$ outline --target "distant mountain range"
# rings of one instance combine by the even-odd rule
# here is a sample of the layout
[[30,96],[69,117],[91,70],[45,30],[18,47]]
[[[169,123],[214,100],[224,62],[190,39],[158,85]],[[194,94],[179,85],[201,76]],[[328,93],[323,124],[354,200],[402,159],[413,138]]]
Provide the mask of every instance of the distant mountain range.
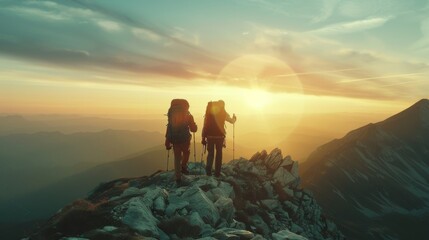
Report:
[[10,115],[0,116],[0,135],[6,135],[24,133],[51,132],[59,132],[69,134],[79,132],[96,132],[108,129],[123,130],[129,130],[138,131],[142,130],[163,132],[168,118],[150,119],[119,119],[99,117],[77,116],[69,115],[47,116],[32,116]]
[[365,126],[350,132],[343,138],[334,140],[320,147],[310,155],[308,159],[301,167],[303,186],[313,191],[317,200],[330,217],[339,225],[348,239],[425,239],[429,234],[429,229],[426,225],[429,221],[429,100],[423,99],[407,109],[381,122]]
[[57,132],[43,132],[31,134],[16,134],[4,136],[0,136],[0,188],[9,190],[0,192],[0,201],[13,197],[17,195],[30,192],[93,166],[103,163],[116,160],[124,156],[141,151],[144,149],[158,145],[164,141],[163,135],[156,132],[136,131],[114,130],[106,130],[99,132],[65,134]]

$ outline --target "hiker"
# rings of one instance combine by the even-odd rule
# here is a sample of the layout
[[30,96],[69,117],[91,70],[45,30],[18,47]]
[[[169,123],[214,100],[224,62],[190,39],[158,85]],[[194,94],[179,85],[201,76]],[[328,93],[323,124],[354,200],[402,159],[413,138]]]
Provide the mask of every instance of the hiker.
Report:
[[207,148],[208,154],[207,159],[206,174],[211,177],[212,173],[212,168],[214,156],[216,150],[215,169],[214,176],[219,177],[220,175],[221,168],[222,162],[222,148],[225,147],[225,137],[226,133],[224,125],[226,120],[233,125],[236,121],[237,117],[236,119],[235,113],[231,119],[230,115],[225,111],[225,104],[223,100],[209,102],[207,106],[206,111],[202,133],[202,144],[205,145],[207,144]]
[[176,183],[181,183],[181,174],[189,174],[187,166],[190,154],[190,142],[192,137],[190,132],[197,132],[197,126],[192,115],[190,114],[189,109],[189,104],[187,100],[183,99],[174,99],[171,101],[171,105],[168,111],[168,122],[166,131],[166,135],[165,146],[168,151],[173,147],[174,157],[174,162]]

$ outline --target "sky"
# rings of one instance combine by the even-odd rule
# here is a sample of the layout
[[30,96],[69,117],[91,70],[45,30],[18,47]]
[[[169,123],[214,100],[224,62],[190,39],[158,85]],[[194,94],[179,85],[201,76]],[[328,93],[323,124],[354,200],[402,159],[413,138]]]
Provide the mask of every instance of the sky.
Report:
[[358,112],[395,112],[423,98],[428,98],[429,86],[429,0],[306,0],[190,0],[126,1],[88,0],[46,1],[24,0],[0,0],[0,113],[36,114],[41,113],[108,114],[165,114],[172,98],[188,98],[193,112],[203,112],[208,101],[224,99],[230,112],[242,114]]

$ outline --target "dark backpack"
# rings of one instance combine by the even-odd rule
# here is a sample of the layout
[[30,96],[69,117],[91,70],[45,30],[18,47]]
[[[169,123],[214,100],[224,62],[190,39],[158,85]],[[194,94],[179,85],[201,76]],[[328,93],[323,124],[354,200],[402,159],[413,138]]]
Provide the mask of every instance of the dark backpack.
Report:
[[226,132],[224,127],[225,123],[226,115],[225,106],[223,101],[212,101],[207,104],[204,122],[204,130],[203,128],[204,133],[203,133],[205,137],[214,136],[220,137],[225,135]]
[[184,99],[172,99],[170,107],[168,111],[168,118],[167,131],[166,136],[169,141],[174,144],[183,143],[188,142],[191,136],[189,132],[189,120],[190,116],[189,109],[189,103]]

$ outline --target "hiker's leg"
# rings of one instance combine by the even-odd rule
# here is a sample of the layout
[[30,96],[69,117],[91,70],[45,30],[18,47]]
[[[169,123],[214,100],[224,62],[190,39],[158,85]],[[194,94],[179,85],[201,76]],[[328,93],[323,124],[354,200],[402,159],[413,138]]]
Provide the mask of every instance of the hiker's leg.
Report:
[[215,143],[216,151],[215,169],[215,176],[220,176],[220,174],[222,163],[222,159],[223,141],[225,140],[221,139],[216,139],[216,145]]
[[206,174],[210,176],[211,174],[213,162],[214,156],[214,143],[213,139],[208,139],[207,142],[207,149],[208,153],[207,157]]
[[189,160],[190,154],[190,142],[185,143],[181,144],[182,151],[183,153],[183,157],[181,165],[182,169],[186,170],[187,172],[187,164]]
[[179,144],[173,144],[174,158],[175,176],[176,181],[179,180],[181,180],[181,164],[182,154],[182,150]]

